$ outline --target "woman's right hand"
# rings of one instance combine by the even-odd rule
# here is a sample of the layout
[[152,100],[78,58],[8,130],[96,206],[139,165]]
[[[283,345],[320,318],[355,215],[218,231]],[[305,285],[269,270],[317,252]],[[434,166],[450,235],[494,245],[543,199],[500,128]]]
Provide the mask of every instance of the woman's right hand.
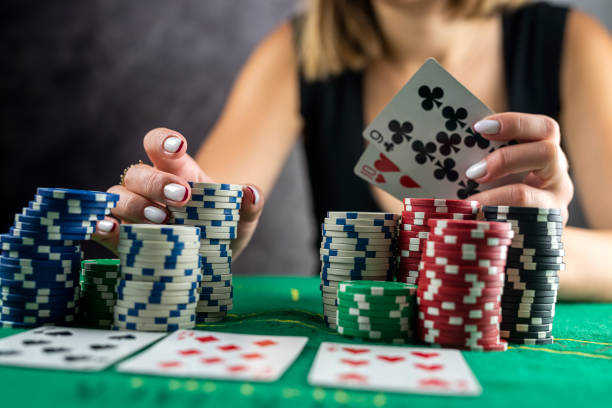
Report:
[[[153,166],[138,164],[130,167],[125,175],[123,185],[116,185],[109,188],[108,192],[121,195],[117,206],[110,211],[114,217],[108,217],[98,222],[94,239],[116,253],[119,236],[118,218],[123,223],[137,223],[164,224],[169,220],[170,214],[166,205],[183,206],[190,200],[191,192],[188,181],[203,182],[214,182],[187,153],[187,141],[179,132],[164,128],[158,128],[148,132],[144,139],[144,148]],[[257,225],[263,206],[263,197],[257,187],[250,185],[244,185],[237,239],[232,242],[233,258],[236,258],[248,243]]]

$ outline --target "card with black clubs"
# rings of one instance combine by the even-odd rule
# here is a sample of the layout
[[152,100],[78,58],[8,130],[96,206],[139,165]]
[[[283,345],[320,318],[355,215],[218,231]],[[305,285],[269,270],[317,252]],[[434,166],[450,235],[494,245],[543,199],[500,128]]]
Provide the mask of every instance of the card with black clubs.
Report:
[[[493,141],[486,139],[472,128],[475,122],[494,113],[432,58],[428,59],[391,101],[364,131],[362,136],[370,143],[354,169],[355,174],[397,197],[465,199],[474,194],[505,184],[521,182],[526,174],[511,175],[497,181],[480,185],[465,176],[466,170],[495,150],[512,143]],[[375,147],[380,153],[372,152]]]
[[166,333],[156,333],[125,331],[115,331],[44,326],[11,336],[0,339],[0,365],[18,366],[62,370],[87,371],[99,371],[145,347],[166,335]]

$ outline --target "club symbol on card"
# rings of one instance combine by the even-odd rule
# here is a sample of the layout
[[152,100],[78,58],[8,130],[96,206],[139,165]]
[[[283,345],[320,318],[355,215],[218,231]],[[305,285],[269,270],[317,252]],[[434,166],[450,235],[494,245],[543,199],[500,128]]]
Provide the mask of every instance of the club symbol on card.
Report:
[[437,148],[433,142],[427,142],[425,145],[421,140],[417,140],[412,143],[412,149],[417,153],[415,156],[415,161],[420,164],[426,163],[428,159],[432,162],[435,158],[434,154]]
[[341,363],[353,366],[369,365],[369,361],[367,360],[357,360],[344,358],[340,360]]
[[137,337],[131,334],[126,334],[124,335],[117,335],[111,336],[107,339],[112,340],[135,340],[136,338]]
[[112,349],[117,348],[117,345],[111,344],[91,344],[89,348],[95,351],[99,351],[108,350]]
[[468,180],[466,184],[464,181],[459,182],[459,185],[463,188],[460,188],[457,192],[457,196],[461,199],[465,199],[474,194],[481,192],[478,190],[479,184],[472,180]]
[[425,359],[434,358],[439,356],[439,353],[433,352],[422,352],[414,351],[410,354],[416,357],[424,358]]
[[436,371],[444,368],[443,367],[443,366],[439,364],[427,364],[417,363],[413,365],[416,367],[414,368],[416,368],[427,371]]
[[90,356],[84,355],[73,355],[69,356],[65,356],[64,359],[65,361],[70,362],[74,362],[85,361],[90,360]]
[[263,340],[254,342],[255,345],[262,347],[266,347],[274,345],[278,345],[276,344],[278,343],[272,340],[266,339],[267,340]]
[[342,350],[352,354],[357,354],[368,353],[370,350],[366,348],[359,348],[347,347],[343,347]]
[[489,147],[490,141],[486,139],[469,127],[465,131],[470,134],[464,137],[464,142],[466,146],[471,147],[477,145],[481,149],[485,149]]
[[60,347],[46,347],[41,350],[45,353],[51,354],[68,352],[72,349],[68,348]]
[[391,140],[396,144],[401,144],[405,138],[408,143],[413,137],[408,134],[413,131],[413,126],[410,122],[406,121],[400,124],[400,122],[396,120],[391,120],[388,125],[389,130],[392,132]]
[[49,331],[44,333],[49,336],[59,337],[63,337],[72,336],[73,334],[73,333],[67,330],[64,330],[60,331]]
[[437,161],[435,165],[438,167],[434,172],[434,177],[439,180],[444,180],[445,178],[452,182],[456,181],[459,177],[459,173],[454,169],[455,165],[455,160],[448,158],[443,161],[443,163]]
[[461,142],[461,137],[458,133],[453,133],[449,134],[441,130],[436,136],[436,141],[440,144],[439,151],[443,156],[448,156],[451,152],[458,153],[460,150],[459,146]]
[[452,131],[456,130],[459,127],[464,128],[467,124],[463,121],[467,118],[468,114],[467,110],[461,107],[456,110],[450,106],[445,106],[442,111],[442,116],[447,119],[445,126],[447,130]]
[[52,342],[45,340],[25,340],[21,342],[24,346],[37,345],[42,345],[49,344]]
[[418,92],[419,96],[424,99],[421,103],[422,108],[427,111],[433,109],[434,105],[439,108],[443,104],[440,100],[444,95],[444,91],[439,87],[435,87],[432,89],[424,84],[423,86],[419,87]]
[[405,360],[405,358],[401,356],[387,356],[381,355],[376,357],[378,358],[378,359],[389,363],[393,363],[400,362]]
[[367,376],[361,374],[355,373],[342,373],[344,374],[339,374],[338,377],[339,381],[354,382],[362,383],[366,383],[369,381],[368,380]]
[[20,355],[21,353],[20,351],[11,349],[12,350],[0,350],[0,357],[3,357]]

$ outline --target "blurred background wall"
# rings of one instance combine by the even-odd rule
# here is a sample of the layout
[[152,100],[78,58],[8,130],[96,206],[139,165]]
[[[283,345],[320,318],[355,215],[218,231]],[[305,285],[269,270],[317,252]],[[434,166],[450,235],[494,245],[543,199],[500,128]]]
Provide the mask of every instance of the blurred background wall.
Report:
[[[123,168],[145,157],[141,139],[150,128],[164,126],[181,131],[187,137],[192,155],[214,124],[237,72],[256,44],[278,24],[296,11],[302,2],[295,0],[64,0],[60,1],[4,0],[0,12],[0,38],[4,46],[0,58],[0,121],[3,125],[0,182],[0,230],[6,231],[13,220],[13,214],[31,199],[36,186],[61,186],[104,190],[117,182]],[[315,273],[318,262],[312,243],[317,240],[318,230],[311,220],[309,196],[302,147],[297,145],[267,203],[258,229],[251,244],[234,266],[236,274],[283,274],[306,275]],[[612,29],[612,3],[608,0],[575,0],[570,3],[595,15]],[[89,257],[109,255],[91,245],[87,247]]]

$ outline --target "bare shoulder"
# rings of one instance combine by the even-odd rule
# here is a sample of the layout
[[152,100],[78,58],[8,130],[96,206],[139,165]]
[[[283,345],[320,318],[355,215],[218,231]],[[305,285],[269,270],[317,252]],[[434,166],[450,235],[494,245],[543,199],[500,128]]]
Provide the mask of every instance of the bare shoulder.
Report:
[[601,68],[609,72],[609,64],[606,68],[604,61],[612,61],[612,37],[606,28],[594,17],[586,13],[576,10],[572,10],[568,15],[565,37],[564,58],[565,65],[569,68],[573,67],[579,69],[587,68],[591,70],[598,68],[591,65],[594,61],[600,61],[602,64]]
[[250,57],[245,67],[247,70],[253,70],[257,73],[273,78],[281,73],[290,74],[296,70],[296,53],[294,47],[292,27],[290,21],[285,21],[279,25],[263,39],[261,43],[256,48]]

